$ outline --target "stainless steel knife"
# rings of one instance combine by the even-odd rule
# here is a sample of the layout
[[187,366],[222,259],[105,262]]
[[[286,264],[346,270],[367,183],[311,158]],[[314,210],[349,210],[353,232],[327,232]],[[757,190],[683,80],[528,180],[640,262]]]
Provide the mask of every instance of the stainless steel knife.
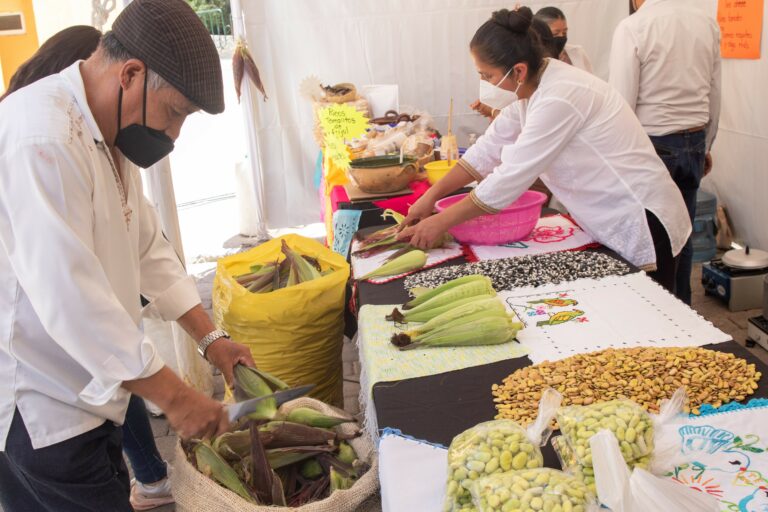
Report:
[[309,385],[301,386],[284,390],[278,391],[274,393],[260,397],[246,400],[233,404],[227,406],[228,417],[231,423],[246,415],[256,411],[260,402],[267,399],[275,399],[277,407],[287,402],[305,395],[315,387],[314,383]]

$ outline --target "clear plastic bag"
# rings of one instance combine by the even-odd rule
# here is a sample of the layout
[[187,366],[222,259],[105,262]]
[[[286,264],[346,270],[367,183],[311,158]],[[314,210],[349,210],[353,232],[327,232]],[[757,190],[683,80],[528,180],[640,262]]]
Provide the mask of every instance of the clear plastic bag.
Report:
[[451,443],[448,452],[448,482],[444,510],[448,512],[471,512],[475,511],[470,490],[474,481],[481,477],[514,470],[539,468],[543,466],[543,457],[539,448],[546,443],[551,433],[551,423],[561,402],[561,395],[553,389],[546,389],[540,402],[538,419],[526,429],[511,420],[495,420],[481,423],[456,436]]
[[619,447],[618,441],[610,431],[602,430],[591,438],[590,443],[594,456],[593,460],[598,494],[601,503],[615,512],[641,512],[658,511],[691,512],[719,512],[719,503],[714,497],[670,480],[657,477],[643,469],[637,468],[630,473]]
[[652,418],[640,405],[628,400],[614,400],[585,406],[572,406],[561,408],[558,412],[557,417],[560,428],[578,463],[588,467],[592,466],[593,457],[589,441],[599,430],[608,429],[618,438],[621,452],[626,462],[632,462],[651,455],[654,447],[654,428]]
[[512,471],[481,478],[474,482],[471,490],[473,501],[479,512],[505,512],[534,510],[535,511],[598,511],[598,505],[594,494],[590,492],[585,484],[574,477],[563,472],[548,468],[539,468],[530,470]]

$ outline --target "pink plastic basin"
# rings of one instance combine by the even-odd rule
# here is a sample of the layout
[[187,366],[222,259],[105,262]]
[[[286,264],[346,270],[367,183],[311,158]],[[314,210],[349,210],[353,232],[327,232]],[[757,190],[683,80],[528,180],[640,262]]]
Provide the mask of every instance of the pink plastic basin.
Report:
[[[523,239],[529,235],[534,228],[541,214],[542,205],[546,200],[546,195],[540,192],[530,190],[523,193],[515,202],[495,215],[482,215],[451,228],[449,232],[456,240],[463,243],[481,245],[497,245],[515,242]],[[463,194],[444,198],[436,203],[436,208],[439,213],[465,198],[468,194]]]

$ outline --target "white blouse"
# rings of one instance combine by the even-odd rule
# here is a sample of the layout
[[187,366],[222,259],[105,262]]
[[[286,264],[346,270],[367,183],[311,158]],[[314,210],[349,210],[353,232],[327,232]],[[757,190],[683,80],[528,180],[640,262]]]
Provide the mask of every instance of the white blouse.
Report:
[[656,257],[644,210],[650,210],[666,228],[674,255],[679,253],[691,232],[691,224],[681,195],[636,117],[622,97],[605,82],[582,70],[551,58],[537,89],[530,99],[516,102],[504,109],[459,163],[480,181],[471,196],[478,206],[493,214],[512,203],[540,177],[584,229],[598,241],[641,268],[654,268]]
[[[120,383],[153,375],[165,365],[151,340],[139,327],[141,312],[140,293],[148,299],[165,320],[174,320],[201,302],[193,279],[187,276],[175,252],[163,236],[157,215],[143,195],[139,170],[123,157],[121,161],[126,186],[127,208],[123,206],[105,142],[88,106],[78,62],[61,73],[39,81],[7,97],[0,105],[0,382],[0,452],[3,448],[15,409],[19,410],[34,448],[45,447],[93,429],[107,420],[122,424],[130,395]],[[128,225],[124,213],[131,211]]]
[[572,65],[578,68],[586,71],[593,74],[593,68],[590,60],[585,50],[581,46],[577,45],[566,44],[565,51],[567,53]]

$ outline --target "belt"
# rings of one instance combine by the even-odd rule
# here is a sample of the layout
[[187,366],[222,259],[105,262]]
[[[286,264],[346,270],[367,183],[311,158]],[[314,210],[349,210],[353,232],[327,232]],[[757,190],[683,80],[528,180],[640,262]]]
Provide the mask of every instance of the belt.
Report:
[[672,135],[689,134],[697,133],[706,130],[706,125],[702,126],[689,129],[681,130],[677,132],[672,133]]

